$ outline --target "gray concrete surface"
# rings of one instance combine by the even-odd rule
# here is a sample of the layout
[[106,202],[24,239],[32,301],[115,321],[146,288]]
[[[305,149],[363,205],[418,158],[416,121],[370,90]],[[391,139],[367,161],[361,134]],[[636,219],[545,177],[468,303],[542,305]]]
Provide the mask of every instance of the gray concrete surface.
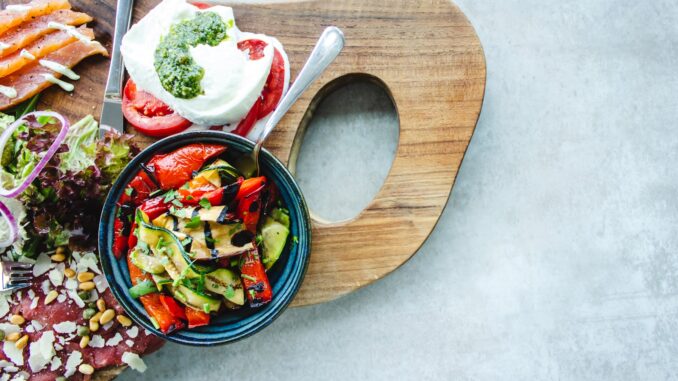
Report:
[[[380,380],[678,380],[678,135],[676,123],[678,112],[678,2],[667,0],[640,1],[606,0],[461,0],[457,2],[471,20],[484,44],[488,67],[487,91],[482,115],[442,221],[416,257],[386,279],[332,303],[290,310],[264,332],[234,345],[210,349],[198,349],[169,345],[146,360],[150,368],[143,376],[127,371],[122,380]],[[394,136],[388,125],[388,105],[377,102],[348,117],[344,128],[331,115],[342,103],[329,104],[309,146],[303,148],[300,178],[311,205],[328,217],[343,218],[356,210],[334,211],[352,204],[365,205],[378,188],[390,160],[389,144],[380,148],[379,161],[361,161],[357,167],[364,180],[350,183],[346,167],[328,170],[361,157],[349,138],[338,137],[343,148],[324,149],[340,128],[355,137],[370,136],[389,139]],[[373,127],[375,117],[384,117],[383,129],[360,127],[360,118]],[[312,179],[325,176],[332,187]],[[358,151],[370,147],[359,142]]]

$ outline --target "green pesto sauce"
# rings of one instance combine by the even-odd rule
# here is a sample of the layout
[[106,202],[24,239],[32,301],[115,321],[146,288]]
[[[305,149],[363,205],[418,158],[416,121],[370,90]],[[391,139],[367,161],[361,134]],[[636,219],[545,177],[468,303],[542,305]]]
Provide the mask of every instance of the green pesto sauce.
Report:
[[189,48],[202,44],[216,46],[223,41],[228,38],[227,31],[229,27],[234,27],[231,19],[227,25],[220,16],[214,12],[200,12],[194,18],[176,23],[171,26],[168,34],[162,37],[154,55],[154,66],[164,89],[176,97],[186,99],[193,98],[203,93],[200,83],[204,75],[204,69],[197,64],[190,53]]

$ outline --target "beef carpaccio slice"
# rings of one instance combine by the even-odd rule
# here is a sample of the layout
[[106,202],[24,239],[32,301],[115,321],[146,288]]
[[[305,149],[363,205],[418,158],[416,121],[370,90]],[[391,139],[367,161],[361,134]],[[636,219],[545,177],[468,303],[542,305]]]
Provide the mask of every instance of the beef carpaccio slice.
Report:
[[[122,358],[124,353],[143,355],[155,351],[163,344],[162,340],[134,324],[126,327],[117,321],[117,315],[124,315],[123,309],[119,306],[109,289],[104,276],[99,269],[96,254],[75,252],[64,263],[55,263],[45,254],[39,255],[33,270],[36,277],[31,287],[0,298],[0,328],[8,335],[16,331],[29,336],[29,343],[22,351],[17,350],[14,342],[5,341],[0,348],[0,381],[19,380],[23,379],[32,381],[53,380],[61,376],[71,380],[89,380],[92,376],[79,372],[80,364],[89,364],[96,370],[117,366],[126,365]],[[115,311],[116,318],[89,334],[90,344],[81,349],[78,327],[89,327],[89,319],[85,319],[83,313],[88,307],[97,310],[96,301],[103,297],[107,308]],[[70,279],[64,275],[67,268],[73,269],[76,273],[89,272],[94,274],[95,289],[91,291],[88,299],[83,300],[78,296],[80,283],[76,277]],[[21,314],[26,321],[19,326],[9,323],[12,314]],[[45,297],[52,290],[57,291],[58,297],[49,304],[45,305]]]

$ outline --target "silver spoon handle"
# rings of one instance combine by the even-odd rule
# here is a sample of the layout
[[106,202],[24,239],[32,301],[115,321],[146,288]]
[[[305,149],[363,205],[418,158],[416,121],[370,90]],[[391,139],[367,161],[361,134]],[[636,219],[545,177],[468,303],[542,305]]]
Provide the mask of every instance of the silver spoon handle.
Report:
[[258,150],[266,138],[304,91],[308,88],[339,54],[344,46],[344,36],[342,31],[336,27],[327,27],[320,37],[310,56],[299,73],[297,78],[272,114],[258,138],[256,143],[255,150]]

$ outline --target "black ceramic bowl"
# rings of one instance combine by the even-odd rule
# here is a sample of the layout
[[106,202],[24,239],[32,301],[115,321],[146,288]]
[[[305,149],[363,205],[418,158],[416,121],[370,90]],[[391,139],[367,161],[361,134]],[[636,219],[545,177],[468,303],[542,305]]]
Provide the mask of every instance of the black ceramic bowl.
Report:
[[191,329],[186,329],[165,335],[154,327],[140,302],[130,297],[128,290],[131,286],[126,258],[116,259],[112,251],[114,219],[117,211],[116,203],[127,185],[141,168],[141,164],[148,162],[154,155],[168,152],[191,143],[209,143],[226,145],[231,155],[235,152],[249,155],[253,148],[252,142],[239,136],[217,131],[194,131],[178,134],[158,141],[141,152],[122,172],[114,184],[105,202],[101,218],[99,232],[99,250],[102,267],[113,293],[128,315],[137,323],[158,336],[177,343],[200,346],[208,346],[233,342],[258,332],[278,317],[291,302],[300,286],[306,271],[310,254],[311,236],[311,224],[306,204],[298,186],[286,167],[265,149],[260,152],[261,172],[278,187],[281,198],[290,213],[290,238],[281,257],[268,272],[273,292],[273,300],[261,308],[251,308],[246,306],[234,312],[227,311],[213,317],[210,325]]

